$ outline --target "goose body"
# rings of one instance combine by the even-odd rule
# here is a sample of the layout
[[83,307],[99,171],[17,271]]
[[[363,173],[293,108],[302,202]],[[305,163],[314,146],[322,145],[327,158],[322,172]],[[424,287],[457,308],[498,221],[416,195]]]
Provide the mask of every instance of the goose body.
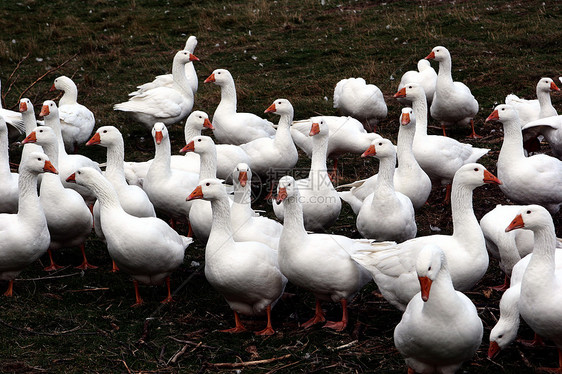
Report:
[[[2,107],[2,103],[0,103],[0,114],[4,119],[7,125],[8,131],[8,135],[10,140],[14,139],[22,133],[24,128],[24,124],[22,114],[11,110],[5,109]],[[1,81],[0,83],[0,92],[1,90]]]
[[169,277],[183,262],[185,250],[193,240],[179,235],[161,219],[154,217],[136,217],[126,213],[120,205],[118,196],[112,185],[102,174],[91,168],[86,167],[79,169],[69,177],[69,181],[73,181],[93,190],[100,203],[101,224],[108,248],[109,254],[121,270],[133,277],[135,284],[137,306],[143,302],[138,293],[137,281],[151,285],[160,284],[167,278],[168,290],[168,297],[165,301],[171,301],[169,282]]
[[[304,224],[307,230],[323,230],[329,227],[335,222],[339,215],[341,210],[341,200],[337,192],[334,188],[327,172],[326,163],[326,157],[329,138],[329,128],[322,119],[319,123],[313,123],[309,134],[314,137],[314,145],[310,168],[309,177],[305,179],[301,179],[296,182],[299,185],[301,202],[303,206]],[[284,216],[284,210],[283,203],[273,201],[273,208],[278,219],[282,220]]]
[[190,61],[198,60],[197,57],[186,51],[180,51],[175,54],[173,66],[174,87],[157,87],[146,91],[138,95],[130,97],[128,101],[114,105],[114,110],[127,112],[136,120],[151,129],[155,122],[161,122],[167,125],[174,124],[186,118],[193,108],[194,100],[194,95],[185,75],[185,65]]
[[9,149],[8,130],[7,125],[3,117],[0,116],[0,213],[9,213],[14,214],[18,212],[19,190],[18,184],[19,178],[19,173],[12,173],[10,169],[9,158]]
[[477,137],[474,131],[473,118],[478,112],[479,107],[478,103],[467,86],[461,82],[453,81],[451,70],[452,69],[451,56],[448,50],[442,46],[436,46],[432,51],[425,59],[433,59],[439,62],[439,67],[435,92],[433,98],[430,109],[430,113],[433,118],[441,122],[444,132],[446,126],[450,126],[457,123],[462,124],[466,124],[471,123],[472,129],[472,133],[471,137]]
[[61,131],[65,147],[68,152],[75,151],[79,144],[85,143],[89,138],[95,125],[95,120],[94,115],[87,107],[77,102],[78,92],[76,84],[69,78],[65,76],[60,76],[54,80],[51,90],[62,90],[64,93],[60,100],[58,105],[61,124]]
[[523,149],[523,140],[520,121],[517,113],[511,105],[502,104],[497,106],[487,119],[487,121],[494,121],[503,123],[504,136],[497,163],[498,176],[502,181],[501,190],[508,198],[519,204],[539,204],[544,206],[552,213],[558,212],[562,203],[562,161],[556,158],[542,154],[525,157]]
[[[137,86],[137,90],[129,94],[129,96],[135,96],[143,93],[151,89],[159,87],[165,87],[174,88],[174,83],[173,74],[164,74],[156,76],[154,80],[150,82]],[[191,61],[185,64],[185,73],[191,89],[194,95],[198,89],[198,80],[194,65]],[[197,46],[197,41],[196,36],[192,35],[188,37],[183,50],[193,54],[196,46]]]
[[[34,106],[28,98],[22,98],[20,101],[19,110],[22,116],[23,121],[25,128],[25,136],[28,136],[39,125],[39,121],[37,121],[35,115]],[[43,152],[42,147],[34,143],[27,143],[23,145],[21,157],[22,160],[26,158],[29,153],[34,152]],[[42,176],[41,174],[38,179],[38,183],[40,184],[40,180]]]
[[268,323],[267,328],[257,333],[264,335],[270,335],[274,333],[271,323],[271,310],[280,298],[287,282],[287,278],[280,271],[277,258],[277,251],[265,244],[253,241],[241,242],[234,242],[231,224],[229,201],[224,185],[217,179],[204,179],[193,192],[189,195],[188,199],[205,199],[210,201],[212,205],[213,220],[211,233],[205,249],[205,275],[208,281],[226,300],[235,315],[236,327],[225,331],[232,332],[239,332],[245,330],[237,314],[254,315],[267,313]]
[[214,135],[218,143],[222,143],[238,145],[243,144],[262,137],[273,137],[275,130],[271,122],[251,113],[243,112],[237,112],[237,101],[236,90],[234,80],[230,72],[224,69],[216,69],[205,81],[205,83],[213,83],[220,86],[221,92],[221,100],[214,113],[212,122],[214,129]]
[[8,290],[3,295],[12,296],[13,281],[21,271],[36,260],[46,252],[50,243],[50,237],[46,219],[37,194],[37,175],[43,172],[58,173],[44,153],[32,152],[27,159],[22,160],[19,181],[19,197],[18,212],[14,214],[0,214],[0,279],[9,282]]
[[527,130],[535,131],[543,135],[546,140],[549,144],[553,156],[554,156],[562,161],[562,115],[556,115],[548,117],[542,118],[525,124],[522,129],[525,135]]
[[476,308],[470,299],[462,293],[454,289],[447,265],[447,258],[439,246],[427,245],[420,251],[416,261],[416,270],[422,290],[414,296],[408,304],[400,322],[394,330],[394,342],[396,347],[404,357],[407,365],[415,372],[424,373],[455,373],[463,362],[473,357],[481,344],[483,333],[483,325],[478,315]]
[[378,177],[372,193],[366,197],[357,216],[356,227],[363,237],[380,241],[390,241],[402,242],[415,237],[417,232],[414,209],[411,201],[407,196],[395,190],[393,181],[396,161],[396,153],[394,145],[388,139],[374,140],[370,147],[363,153],[362,157],[373,156],[380,160]]
[[422,247],[428,244],[434,244],[441,247],[447,257],[449,271],[456,290],[463,291],[470,290],[482,277],[487,272],[489,260],[483,234],[474,213],[472,205],[472,194],[474,189],[486,183],[500,184],[498,179],[490,173],[481,164],[468,164],[461,167],[457,172],[453,181],[451,196],[451,207],[453,223],[453,235],[433,235],[414,238],[398,244],[393,248],[382,250],[364,251],[353,258],[371,272],[375,281],[386,300],[402,311],[414,295],[420,291],[415,270],[416,259]]
[[[437,74],[431,65],[429,61],[425,59],[420,59],[417,64],[417,70],[412,70],[405,72],[401,78],[398,88],[398,91],[410,83],[416,83],[423,87],[426,97],[428,105],[431,105],[436,88],[437,78]],[[398,98],[399,102],[405,105],[411,105],[411,101],[405,98]]]
[[394,97],[404,97],[412,99],[412,106],[416,119],[416,129],[412,148],[416,159],[420,166],[432,180],[441,182],[441,184],[449,184],[458,169],[465,164],[476,162],[479,158],[488,153],[489,149],[476,148],[469,144],[458,142],[457,140],[447,137],[427,134],[427,104],[424,91],[419,85],[412,82],[398,92]]
[[531,100],[520,98],[512,93],[505,97],[505,104],[510,105],[517,111],[522,124],[523,125],[536,120],[557,115],[557,111],[552,104],[550,94],[553,91],[560,91],[552,79],[547,77],[542,77],[537,84],[536,91],[537,99]]
[[338,109],[342,114],[351,116],[361,121],[368,123],[368,127],[372,128],[382,119],[386,118],[387,114],[387,107],[381,90],[376,86],[372,84],[367,84],[363,78],[347,78],[339,81],[335,86],[333,98],[333,107]]

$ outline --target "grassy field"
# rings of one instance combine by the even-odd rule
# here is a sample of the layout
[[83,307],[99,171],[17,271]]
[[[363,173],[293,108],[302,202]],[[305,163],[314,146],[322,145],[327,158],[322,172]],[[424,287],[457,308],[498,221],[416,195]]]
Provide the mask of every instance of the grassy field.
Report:
[[[393,97],[402,74],[411,69],[437,45],[445,45],[452,53],[454,79],[466,82],[481,105],[475,124],[483,138],[471,144],[493,149],[481,162],[493,173],[502,137],[501,128],[483,121],[509,92],[534,99],[536,82],[545,75],[555,79],[562,74],[562,2],[552,1],[355,1],[309,0],[188,2],[175,0],[17,1],[0,0],[0,73],[3,107],[16,110],[20,97],[29,97],[38,111],[42,102],[57,96],[48,90],[58,75],[71,76],[79,87],[79,100],[94,112],[99,126],[116,125],[125,135],[127,160],[144,160],[152,157],[154,146],[149,132],[122,113],[112,111],[112,105],[125,100],[134,87],[170,70],[173,55],[192,33],[200,41],[194,53],[202,60],[196,64],[200,83],[194,108],[212,114],[220,99],[219,88],[202,82],[216,68],[228,68],[236,80],[239,110],[260,114],[280,96],[293,102],[296,120],[318,114],[336,114],[332,106],[333,87],[340,79],[360,76],[382,89],[389,109],[388,118],[380,123],[380,134],[396,142],[400,106]],[[55,253],[56,260],[67,267],[49,275],[42,270],[47,258],[32,265],[17,278],[14,298],[0,298],[0,373],[154,372],[237,372],[258,373],[309,372],[406,372],[406,366],[393,344],[392,332],[402,315],[377,295],[374,283],[365,288],[350,307],[350,325],[339,334],[318,327],[305,332],[297,326],[313,314],[314,299],[307,291],[288,286],[288,294],[273,311],[276,335],[264,338],[248,333],[232,335],[217,331],[234,325],[228,304],[207,283],[203,273],[204,247],[198,242],[188,248],[184,264],[172,277],[176,303],[160,305],[165,293],[164,287],[141,288],[146,304],[139,308],[129,308],[134,301],[132,282],[124,273],[110,273],[111,262],[103,243],[92,234],[86,245],[91,262],[101,268],[84,272],[72,268],[81,262],[77,247]],[[500,294],[487,288],[504,280],[494,260],[486,276],[469,295],[476,304],[485,327],[484,341],[475,358],[463,366],[464,372],[533,372],[536,367],[557,365],[555,347],[529,348],[517,343],[493,361],[486,358],[489,332],[497,319]],[[430,225],[451,233],[450,207],[440,204],[445,192],[436,188],[417,216],[419,235],[431,234]],[[377,163],[350,155],[341,159],[338,184],[371,175]],[[484,186],[475,191],[475,211],[478,219],[497,204],[508,202],[496,186]],[[357,237],[352,211],[346,206],[332,232]],[[184,145],[182,125],[171,126],[172,148],[176,153]],[[101,162],[106,158],[102,147],[84,147],[79,151]],[[470,128],[457,128],[450,135],[465,142]],[[340,306],[326,305],[328,318],[340,319]],[[263,329],[265,319],[249,320],[250,329]],[[18,163],[20,150],[16,144],[11,149],[11,161]],[[554,217],[558,236],[562,236],[561,213]],[[562,111],[561,94],[552,95],[553,105]],[[271,212],[271,208],[260,197],[253,205]],[[522,323],[521,335],[529,339],[533,333]],[[310,163],[304,156],[297,166],[306,169]],[[441,133],[435,121],[430,131]]]

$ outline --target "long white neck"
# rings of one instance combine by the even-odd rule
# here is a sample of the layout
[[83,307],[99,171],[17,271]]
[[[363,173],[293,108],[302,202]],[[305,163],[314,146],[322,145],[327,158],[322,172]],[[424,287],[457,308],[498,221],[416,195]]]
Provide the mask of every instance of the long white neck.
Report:
[[536,230],[534,232],[535,243],[532,256],[525,272],[524,279],[527,283],[530,279],[543,288],[551,284],[555,277],[555,250],[557,241],[554,226],[552,220],[547,225]]
[[77,102],[78,92],[77,88],[75,84],[64,84],[64,93],[59,102],[59,107],[65,105],[76,104]]
[[232,229],[230,219],[230,208],[227,195],[225,195],[211,201],[212,213],[212,225],[206,249],[205,256],[207,260],[209,257],[217,254],[224,245],[234,245],[234,240],[232,236]]
[[122,137],[118,141],[108,144],[107,149],[107,163],[105,173],[105,177],[114,185],[123,185],[127,184],[125,177],[124,168],[124,145]]
[[31,172],[22,167],[19,176],[18,187],[19,189],[18,218],[34,226],[39,226],[46,223],[44,212],[41,206],[37,191],[37,174]]
[[427,125],[428,121],[427,116],[427,101],[425,97],[417,97],[412,100],[412,108],[414,112],[416,120],[416,125],[414,138],[428,135],[427,134]]
[[[251,186],[249,182],[243,187],[238,183],[234,181],[234,190],[233,203],[231,209],[232,216],[236,216],[240,221],[246,222],[254,216],[254,212],[251,206]],[[233,227],[237,227],[234,224]]]
[[23,112],[22,113],[22,118],[24,123],[26,135],[27,136],[37,127],[37,123],[34,112],[31,108],[31,110],[27,110]]
[[471,246],[485,246],[483,234],[477,219],[476,219],[473,208],[473,187],[461,183],[454,179],[451,190],[451,207],[453,223],[453,237],[459,238],[463,238],[463,241],[469,242]]
[[200,166],[199,183],[204,179],[212,178],[216,178],[217,166],[217,156],[216,149],[214,146],[213,149],[209,151],[203,152],[199,154],[200,158]]
[[419,164],[415,158],[412,148],[414,138],[416,130],[416,128],[414,124],[411,123],[407,125],[400,125],[398,134],[397,145],[397,151],[398,167],[403,170],[410,169],[419,168]]
[[49,157],[50,161],[56,169],[58,169],[59,163],[59,151],[58,142],[54,139],[50,138],[53,140],[51,141],[47,141],[41,144],[41,148],[42,147],[45,154]]
[[452,283],[452,281],[446,264],[443,264],[436,278],[432,283],[428,300],[423,305],[423,314],[427,313],[430,315],[436,315],[435,311],[439,311],[440,316],[454,315],[456,310],[455,305],[458,305],[458,297]]
[[517,122],[508,122],[503,124],[504,137],[503,142],[498,159],[498,162],[503,159],[509,159],[514,160],[519,159],[524,157],[523,142],[523,138],[520,124]]
[[197,128],[194,126],[187,123],[186,124],[184,128],[184,133],[185,143],[188,144],[194,137],[202,135],[201,134],[201,129]]
[[6,178],[10,174],[9,157],[9,152],[8,135],[6,125],[3,125],[2,133],[0,135],[0,178]]
[[[171,175],[171,146],[169,138],[165,137],[160,144],[155,144],[155,156],[150,168],[149,169],[149,173],[151,169],[157,170],[160,175],[168,176]],[[157,166],[157,168],[152,168],[153,165]]]
[[237,98],[234,80],[231,79],[227,82],[225,82],[220,85],[221,89],[221,100],[218,106],[217,105],[217,110],[232,112],[236,112],[237,106]]
[[302,204],[297,200],[301,197],[298,193],[297,195],[286,198],[283,203],[284,207],[284,215],[283,228],[280,240],[280,244],[282,242],[302,241],[308,236],[304,226],[304,222]]
[[63,157],[67,155],[64,145],[61,128],[60,118],[59,118],[58,114],[51,113],[44,118],[45,125],[52,128],[56,136],[58,144],[59,150],[59,156]]
[[[376,186],[374,187],[374,191],[377,197],[384,200],[386,204],[391,200],[397,200],[394,187],[394,178],[396,159],[395,155],[391,156],[385,157],[380,158],[379,168]],[[377,206],[380,202],[379,199],[373,199],[372,204],[373,206]]]
[[114,188],[108,180],[100,174],[100,178],[95,178],[88,187],[93,191],[97,198],[100,204],[100,208],[102,211],[113,211],[124,212],[124,211],[119,201],[117,193]]
[[331,181],[327,172],[327,168],[326,164],[328,143],[328,137],[324,134],[320,133],[312,137],[313,145],[311,161],[311,168],[309,173],[310,185],[312,189],[316,191],[321,189],[321,187],[326,187],[328,184],[331,185]]
[[185,73],[185,63],[177,63],[175,60],[172,67],[172,75],[174,82],[181,92],[186,98],[193,99],[194,95],[188,80]]
[[553,106],[551,102],[551,98],[550,91],[541,90],[537,86],[536,93],[540,108],[540,112],[539,117],[542,118],[557,115],[557,111]]
[[296,149],[290,131],[290,127],[293,121],[293,110],[289,113],[281,114],[275,136],[274,143],[277,148],[291,147]]
[[[437,87],[441,88],[441,87],[445,88],[449,87],[453,85],[453,80],[451,71],[452,69],[452,62],[450,56],[440,61],[439,60],[439,65],[437,81]],[[436,93],[438,92],[436,89]]]

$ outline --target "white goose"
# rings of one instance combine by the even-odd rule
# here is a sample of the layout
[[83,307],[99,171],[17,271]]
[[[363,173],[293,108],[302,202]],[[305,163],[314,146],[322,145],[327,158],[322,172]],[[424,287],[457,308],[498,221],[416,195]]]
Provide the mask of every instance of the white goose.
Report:
[[393,96],[398,97],[405,97],[412,100],[412,106],[416,119],[416,129],[412,148],[416,159],[421,167],[432,180],[439,181],[443,184],[450,184],[456,172],[462,165],[475,162],[489,151],[490,149],[476,148],[469,144],[461,143],[454,139],[447,137],[427,134],[427,104],[424,91],[421,86],[411,83],[402,89]]
[[183,262],[185,249],[192,243],[192,239],[179,235],[162,220],[155,217],[135,217],[125,212],[121,206],[116,192],[112,185],[102,174],[91,168],[85,167],[79,169],[68,178],[68,182],[75,182],[93,190],[99,201],[102,218],[101,223],[107,244],[109,254],[121,270],[131,275],[135,286],[136,302],[133,306],[141,305],[143,301],[138,292],[138,282],[153,285],[162,283],[165,279],[169,295],[161,302],[166,303],[172,301],[170,286],[170,276]]
[[[137,91],[131,92],[128,96],[135,96],[143,93],[151,89],[159,87],[167,87],[174,88],[173,74],[169,74],[157,75],[153,81],[137,86]],[[194,65],[192,62],[188,62],[185,66],[185,73],[191,89],[194,94],[198,91],[198,80]],[[186,42],[183,50],[193,54],[196,46],[197,46],[197,40],[195,36],[191,34]]]
[[446,255],[453,284],[456,290],[463,291],[470,290],[482,277],[486,272],[489,261],[484,238],[478,222],[474,214],[472,202],[473,190],[486,183],[500,184],[501,182],[480,164],[468,164],[461,167],[457,172],[453,181],[451,204],[453,227],[453,235],[433,235],[414,238],[399,244],[394,248],[378,251],[366,251],[352,257],[370,271],[384,298],[400,310],[404,310],[411,298],[420,291],[415,270],[415,263],[419,252],[424,245],[431,244],[439,245]]
[[236,90],[234,80],[230,72],[224,69],[216,69],[203,83],[213,83],[221,87],[221,100],[214,113],[212,122],[214,129],[214,135],[218,143],[224,143],[238,145],[263,137],[273,137],[275,130],[271,122],[251,113],[241,112],[237,112],[237,101]]
[[[123,158],[124,160],[124,141],[121,133],[115,126],[104,126],[99,128],[89,141],[85,144],[88,146],[96,144],[107,148],[107,159],[105,172],[104,174],[116,191],[122,208],[129,214],[138,217],[156,217],[155,210],[146,193],[139,187],[135,185],[129,185],[125,178]],[[96,234],[103,240],[104,236],[100,220],[100,206],[98,201],[95,202],[93,210]]]
[[172,220],[183,219],[187,219],[191,205],[190,202],[185,201],[185,197],[196,187],[200,175],[170,168],[170,158],[171,146],[168,132],[166,127],[162,122],[158,122],[153,125],[152,134],[155,144],[155,157],[151,164],[144,182],[143,188],[157,211],[160,211],[169,216]]
[[10,169],[9,158],[9,150],[8,129],[4,118],[0,115],[0,213],[10,213],[12,214],[17,213],[18,209],[19,191],[18,185],[19,173],[12,173]]
[[[394,186],[397,191],[409,197],[415,210],[421,208],[427,200],[431,191],[432,185],[429,177],[420,166],[415,157],[412,148],[414,137],[416,130],[416,121],[414,113],[411,108],[403,108],[400,119],[400,124],[396,149],[397,155],[398,165],[395,169],[394,176]],[[378,174],[376,174],[364,180],[354,182],[350,184],[337,186],[337,188],[351,187],[350,191],[343,191],[339,192],[340,197],[350,205],[357,215],[365,198],[372,193],[377,182]]]
[[552,217],[546,209],[537,205],[530,205],[522,208],[520,212],[506,229],[506,231],[523,228],[534,231],[535,244],[532,256],[522,278],[519,305],[520,315],[536,334],[544,338],[552,340],[557,347],[559,358],[558,372],[562,370],[562,279],[555,269],[555,251],[557,243]]
[[351,116],[365,123],[368,130],[374,130],[378,122],[387,117],[387,107],[381,90],[375,85],[371,84],[367,84],[363,78],[347,78],[339,81],[334,88],[333,103],[333,107],[338,109],[342,114]]
[[[2,107],[2,103],[0,101],[0,116],[2,116],[7,124],[9,139],[14,139],[18,136],[23,132],[24,124],[21,113],[16,112],[11,110],[5,109]],[[1,91],[1,81],[0,83],[0,93]]]
[[356,220],[357,229],[363,237],[380,241],[390,240],[400,242],[414,238],[417,232],[414,209],[411,201],[407,196],[395,190],[393,181],[396,162],[396,149],[389,139],[375,140],[363,154],[362,157],[373,156],[380,160],[377,182],[371,194],[364,199]]
[[531,100],[522,99],[512,93],[505,97],[505,104],[511,105],[518,113],[523,125],[536,120],[557,115],[557,111],[552,105],[550,93],[553,91],[560,91],[552,79],[547,77],[543,77],[538,82],[536,86],[536,93],[537,99]]
[[231,224],[229,201],[224,185],[218,179],[204,179],[187,198],[188,200],[199,199],[211,201],[213,216],[212,230],[205,251],[205,275],[210,284],[224,297],[234,313],[236,327],[223,331],[232,333],[245,331],[238,314],[251,315],[267,313],[267,327],[263,330],[255,333],[259,335],[273,335],[274,331],[271,322],[271,310],[280,298],[284,291],[287,279],[281,272],[278,265],[277,252],[267,245],[255,241],[241,242],[234,242]]
[[95,195],[87,188],[66,182],[66,178],[80,167],[91,167],[101,172],[98,163],[93,161],[85,156],[77,154],[70,155],[66,152],[62,136],[61,127],[58,108],[54,101],[48,100],[43,103],[41,111],[39,115],[44,117],[45,125],[52,128],[58,141],[59,153],[58,163],[59,165],[59,176],[64,187],[73,189],[80,193],[88,205],[89,204],[93,204],[95,200]]
[[[308,328],[317,323],[326,321],[321,306],[321,301],[327,301],[342,304],[342,320],[338,322],[327,322],[324,327],[331,328],[338,331],[342,331],[346,328],[348,320],[347,304],[353,297],[370,279],[369,272],[352,259],[353,253],[373,246],[368,240],[354,240],[341,235],[319,234],[308,234],[304,226],[303,211],[298,184],[291,176],[284,176],[279,180],[277,201],[283,201],[285,208],[285,214],[282,234],[279,243],[278,255],[280,269],[292,284],[309,290],[316,296],[316,308],[314,317],[300,326]],[[388,247],[387,243],[377,245]]]
[[[329,129],[322,119],[319,123],[313,123],[310,130],[310,136],[314,137],[314,145],[311,162],[311,166],[308,178],[298,180],[297,183],[301,191],[301,203],[303,204],[304,222],[306,229],[312,231],[319,230],[323,230],[331,226],[337,219],[341,210],[341,200],[337,192],[334,188],[327,171],[326,162],[326,158],[329,136]],[[274,201],[273,206],[274,212],[278,219],[282,220],[284,215],[284,208],[282,203]]]
[[[64,188],[60,179],[57,175],[43,175],[39,191],[41,205],[45,213],[51,239],[48,251],[50,265],[44,268],[45,271],[53,271],[63,267],[58,265],[53,260],[52,252],[58,249],[79,246],[81,250],[83,261],[77,268],[84,270],[98,268],[88,262],[85,251],[85,243],[92,230],[93,219],[90,210],[81,195],[73,189]],[[21,143],[38,143],[44,150],[54,167],[58,169],[59,151],[58,141],[52,128],[46,126],[36,127]]]
[[[417,70],[412,70],[405,72],[402,76],[398,87],[398,91],[410,83],[416,83],[423,87],[426,97],[428,105],[431,105],[436,88],[437,78],[437,74],[431,65],[429,61],[425,59],[420,59],[417,64]],[[406,98],[398,98],[399,102],[405,105],[411,106],[411,101]]]
[[19,185],[19,205],[17,214],[0,214],[0,279],[9,282],[8,288],[4,295],[10,298],[13,294],[13,285],[15,277],[26,267],[43,255],[49,247],[50,239],[46,219],[37,194],[37,175],[43,172],[58,173],[44,153],[32,152],[29,157],[23,160],[20,170]]
[[273,138],[265,137],[255,139],[240,146],[249,156],[250,164],[254,173],[261,176],[266,176],[276,172],[286,173],[294,167],[298,160],[298,152],[291,136],[290,128],[293,120],[294,109],[290,102],[286,99],[277,99],[266,109],[264,113],[274,113],[280,116],[279,123],[275,134]]
[[472,129],[471,138],[476,138],[480,137],[475,133],[473,117],[478,113],[479,107],[478,103],[467,86],[461,82],[453,81],[451,70],[452,69],[451,56],[448,50],[442,46],[436,46],[432,51],[425,59],[433,59],[439,62],[439,66],[435,93],[433,99],[430,109],[431,116],[435,119],[441,122],[444,136],[446,127],[457,123],[464,124],[470,123]]
[[544,154],[539,154],[528,157],[524,155],[520,120],[517,113],[511,105],[500,104],[485,121],[497,121],[503,124],[504,137],[497,164],[498,176],[503,182],[501,190],[507,197],[517,203],[524,204],[539,204],[545,206],[552,213],[558,212],[562,203],[562,161]]
[[95,121],[94,114],[85,106],[77,102],[78,92],[76,84],[69,78],[65,76],[60,76],[54,80],[51,91],[58,90],[65,91],[59,102],[59,113],[61,124],[61,129],[65,147],[68,152],[76,152],[78,145],[86,142],[89,138],[95,125]]
[[416,261],[416,270],[421,290],[409,302],[400,322],[394,330],[394,343],[399,352],[403,355],[410,372],[427,373],[455,373],[463,362],[473,357],[481,344],[483,333],[483,325],[475,306],[469,298],[454,288],[448,269],[448,260],[441,248],[433,245],[426,245],[420,251]]
[[[22,98],[20,101],[19,110],[22,116],[23,121],[25,128],[25,135],[28,136],[36,127],[40,125],[39,121],[37,121],[35,115],[34,106],[28,98]],[[34,152],[43,152],[42,147],[36,144],[32,143],[26,143],[23,147],[21,157],[22,160],[26,158],[29,153]],[[38,182],[40,182],[42,175],[39,175]]]
[[260,215],[251,208],[252,192],[251,188],[252,172],[250,168],[247,164],[242,163],[237,165],[233,172],[234,196],[233,202],[231,208],[231,221],[234,240],[238,242],[249,241],[257,241],[265,244],[277,250],[279,241],[283,227],[283,225],[276,221]]
[[562,161],[562,115],[555,115],[548,117],[542,118],[525,124],[522,129],[525,135],[526,130],[535,129],[538,133],[542,134],[548,143],[553,155],[554,156]]
[[185,65],[190,61],[196,61],[199,59],[187,51],[178,51],[174,58],[172,72],[175,86],[174,88],[164,87],[159,87],[146,91],[141,94],[131,97],[128,101],[114,105],[114,110],[124,111],[130,113],[134,119],[144,124],[151,130],[154,122],[161,122],[168,125],[174,124],[186,118],[193,108],[194,100],[194,95],[185,74]]

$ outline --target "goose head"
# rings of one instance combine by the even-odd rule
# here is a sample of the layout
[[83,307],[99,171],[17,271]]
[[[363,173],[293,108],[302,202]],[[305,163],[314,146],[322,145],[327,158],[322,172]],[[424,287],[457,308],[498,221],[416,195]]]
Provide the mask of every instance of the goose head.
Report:
[[209,201],[216,200],[226,195],[226,190],[224,185],[219,179],[213,178],[205,179],[200,182],[200,183],[191,193],[186,199],[186,201],[189,201],[197,199],[203,199]]
[[286,99],[277,99],[263,112],[266,113],[274,113],[280,115],[282,115],[293,114],[294,110],[292,104]]
[[505,125],[517,124],[519,127],[520,119],[518,113],[511,105],[505,104],[501,104],[496,106],[493,112],[487,117],[486,122],[499,122]]
[[118,142],[122,142],[122,136],[120,132],[116,127],[112,126],[101,126],[96,132],[90,139],[86,144],[88,146],[97,144],[106,147],[113,144],[117,144]]
[[252,173],[250,167],[245,163],[239,163],[235,168],[233,172],[233,182],[236,184],[242,186],[240,187],[244,187],[247,185],[248,181],[251,181],[252,175]]
[[406,98],[411,101],[415,101],[417,99],[422,100],[426,100],[425,92],[422,86],[416,83],[409,83],[397,92],[394,96],[396,98]]
[[517,229],[523,228],[535,231],[534,230],[538,229],[547,225],[553,225],[552,221],[552,217],[548,211],[543,207],[539,205],[529,205],[521,208],[518,215],[514,218],[510,224],[505,230],[507,232]]
[[309,133],[309,136],[316,136],[319,138],[324,138],[328,136],[329,134],[329,128],[325,121],[320,117],[317,117],[313,118],[313,122],[314,121],[311,126],[311,129]]
[[25,112],[29,112],[33,113],[34,111],[33,105],[30,100],[31,99],[26,98],[22,98],[20,101],[19,108],[19,112],[23,113]]
[[437,46],[432,49],[432,50],[429,55],[424,58],[428,60],[432,59],[439,62],[444,61],[451,58],[448,49],[442,46]]
[[212,72],[212,74],[203,82],[206,83],[214,83],[220,86],[221,86],[233,80],[231,73],[228,70],[224,69],[217,69]]
[[43,103],[41,111],[38,115],[46,118],[51,117],[58,117],[59,113],[58,108],[55,102],[51,100],[47,100],[43,102]]
[[48,156],[41,152],[32,152],[23,161],[21,166],[23,171],[25,170],[34,174],[38,174],[43,172],[47,172],[55,174],[59,173],[49,160]]
[[502,184],[500,180],[486,169],[483,165],[476,163],[470,163],[464,165],[458,169],[454,176],[453,180],[464,185],[474,188],[481,186],[487,183],[490,184]]
[[431,66],[430,62],[426,59],[420,59],[417,64],[417,68],[419,72],[420,72],[427,69],[431,68]]
[[415,128],[415,121],[416,121],[414,113],[412,108],[408,107],[406,107],[402,109],[402,110],[400,118],[400,124],[403,126],[413,125]]
[[68,77],[64,76],[60,76],[55,79],[53,85],[51,86],[50,91],[60,90],[65,91],[69,89],[75,89],[76,91],[77,87],[76,84]]
[[556,91],[560,91],[560,90],[552,79],[547,77],[542,77],[537,84],[537,92],[541,91],[545,92]]
[[103,175],[95,169],[90,167],[82,167],[77,170],[66,179],[66,182],[71,183],[75,183],[83,186],[90,187],[96,183],[100,179],[104,179]]
[[52,145],[57,144],[57,139],[53,129],[47,126],[41,126],[34,129],[22,142],[22,144],[32,143],[36,143],[40,145]]
[[173,64],[179,64],[184,65],[190,62],[195,61],[199,61],[199,58],[198,58],[194,55],[188,51],[184,50],[181,50],[177,52],[176,53],[173,60]]
[[206,136],[200,135],[202,136],[197,136],[192,139],[189,143],[180,150],[180,153],[193,152],[200,154],[212,152],[216,152],[216,146],[212,138]]
[[160,145],[161,144],[163,140],[168,138],[168,131],[164,123],[160,122],[156,122],[153,127],[152,130],[152,135],[154,139],[156,145]]
[[185,128],[192,128],[198,130],[203,130],[203,128],[207,128],[213,130],[215,130],[211,123],[208,117],[208,114],[202,111],[193,111],[186,120]]
[[489,336],[490,344],[488,350],[488,357],[493,358],[503,349],[509,346],[516,338],[519,325],[519,310],[518,306],[519,296],[519,291],[507,290],[502,296],[500,303],[500,318],[492,329]]
[[376,139],[372,141],[370,145],[360,157],[364,157],[373,156],[379,159],[394,156],[396,155],[396,151],[394,146],[390,140],[383,138],[379,138],[381,139]]
[[436,279],[442,268],[446,266],[446,258],[441,248],[435,245],[426,245],[421,250],[418,255],[416,262],[416,269],[420,283],[422,300],[425,302],[429,299],[430,292],[432,284]]
[[279,180],[276,201],[279,205],[283,201],[289,198],[297,197],[297,199],[299,195],[298,188],[296,182],[294,178],[290,176],[284,176]]
[[196,36],[192,35],[190,36],[189,36],[185,43],[184,50],[188,51],[191,53],[193,53],[195,48],[196,48],[198,42]]

